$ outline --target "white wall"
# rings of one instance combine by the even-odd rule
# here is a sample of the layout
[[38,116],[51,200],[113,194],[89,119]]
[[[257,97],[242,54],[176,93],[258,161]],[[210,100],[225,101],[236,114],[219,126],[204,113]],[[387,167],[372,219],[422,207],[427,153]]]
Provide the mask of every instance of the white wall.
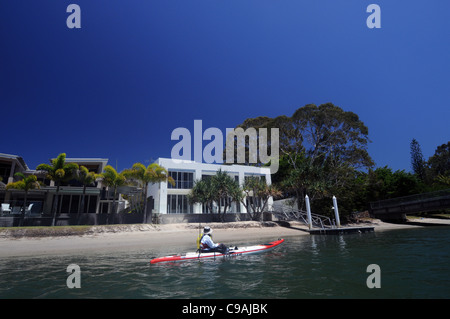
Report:
[[[238,165],[224,165],[201,163],[197,163],[192,161],[180,160],[176,160],[165,158],[158,158],[156,163],[168,170],[187,171],[194,173],[194,182],[202,179],[202,174],[210,174],[212,175],[220,169],[231,174],[239,176],[239,183],[241,186],[244,182],[244,177],[254,174],[257,175],[264,175],[268,184],[271,184],[270,167],[261,167]],[[163,214],[167,214],[167,199],[168,189],[166,181],[158,184],[149,185],[148,190],[148,196],[153,196],[155,199],[155,211]],[[193,208],[194,213],[201,213],[201,204],[195,204]],[[184,190],[170,189],[170,193],[185,193],[189,190],[183,189]],[[244,207],[241,203],[241,212],[246,212]],[[269,207],[271,207],[273,200],[269,199]]]

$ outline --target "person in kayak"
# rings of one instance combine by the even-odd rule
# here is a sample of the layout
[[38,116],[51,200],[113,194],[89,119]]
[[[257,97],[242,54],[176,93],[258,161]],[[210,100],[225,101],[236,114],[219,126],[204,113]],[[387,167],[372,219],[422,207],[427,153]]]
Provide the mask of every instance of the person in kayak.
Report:
[[204,253],[209,252],[219,252],[225,255],[228,251],[228,249],[224,244],[220,243],[215,244],[212,239],[212,230],[210,227],[206,226],[205,228],[204,226],[203,234],[200,241],[200,252]]

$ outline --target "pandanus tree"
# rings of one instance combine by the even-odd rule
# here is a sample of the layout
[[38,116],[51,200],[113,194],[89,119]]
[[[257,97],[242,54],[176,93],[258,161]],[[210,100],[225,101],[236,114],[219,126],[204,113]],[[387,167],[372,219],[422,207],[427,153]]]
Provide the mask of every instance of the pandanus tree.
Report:
[[61,182],[68,181],[73,178],[75,171],[80,167],[75,163],[66,163],[66,154],[61,152],[56,159],[50,160],[50,164],[41,164],[36,167],[36,170],[45,172],[47,177],[55,182],[56,186],[56,191],[52,211],[53,218],[52,222],[52,226],[56,225],[55,224],[57,211],[58,207],[59,193]]
[[443,185],[450,186],[450,176],[438,175],[435,180],[439,183]]
[[279,197],[281,196],[281,192],[276,187],[272,185],[268,185],[264,179],[255,176],[251,176],[247,178],[242,186],[242,192],[246,195],[241,197],[241,202],[245,207],[252,220],[260,220],[263,212],[267,209],[267,205],[270,198]]
[[[169,182],[173,185],[175,185],[175,182],[172,177],[170,177],[167,170],[163,167],[156,163],[152,163],[146,167],[146,166],[140,163],[135,163],[131,169],[127,169],[122,173],[129,179],[136,180],[142,184],[144,196],[144,202],[143,223],[147,223],[147,205],[148,207],[147,199],[148,185],[152,183],[165,182]],[[150,221],[152,216],[150,215]]]
[[208,209],[211,214],[212,212],[214,199],[213,195],[212,180],[210,177],[205,179],[199,180],[195,182],[191,192],[187,195],[189,202],[194,203],[198,203]]
[[194,203],[199,203],[208,207],[211,213],[214,201],[217,204],[220,221],[224,221],[225,214],[230,206],[232,201],[235,201],[237,204],[242,203],[246,208],[250,216],[254,220],[260,220],[262,214],[267,207],[267,203],[271,197],[277,197],[282,194],[277,188],[272,185],[267,185],[265,180],[260,178],[254,177],[247,178],[242,187],[230,176],[226,172],[219,170],[216,174],[209,177],[195,182],[194,186],[188,196],[189,200]]
[[[231,204],[230,200],[232,200],[242,193],[237,182],[230,176],[226,172],[219,170],[211,179],[212,186],[213,192],[213,197],[216,202],[218,206],[218,211],[221,221],[224,221],[227,210]],[[220,210],[223,205],[223,212]]]
[[18,172],[14,175],[22,179],[21,180],[7,184],[6,187],[7,190],[12,189],[17,189],[22,190],[25,192],[22,211],[21,217],[22,216],[20,223],[22,224],[24,218],[27,205],[27,199],[29,190],[34,189],[39,189],[41,184],[37,181],[37,177],[34,175],[25,176],[22,172]]
[[218,209],[218,214],[221,221],[224,221],[225,214],[230,206],[232,201],[240,201],[243,195],[238,183],[230,176],[226,172],[219,170],[216,174],[198,181],[197,180],[187,198],[193,203],[199,203],[208,207],[208,208],[212,214],[213,203],[216,202]]

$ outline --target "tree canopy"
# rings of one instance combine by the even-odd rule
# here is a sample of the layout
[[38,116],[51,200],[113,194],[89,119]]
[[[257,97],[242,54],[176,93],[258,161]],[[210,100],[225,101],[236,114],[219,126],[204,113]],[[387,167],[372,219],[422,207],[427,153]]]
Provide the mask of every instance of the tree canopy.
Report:
[[375,164],[368,153],[367,148],[370,141],[368,137],[368,128],[355,113],[347,111],[331,103],[326,103],[318,106],[309,104],[299,108],[290,116],[282,115],[274,118],[260,117],[248,119],[238,126],[247,129],[251,127],[258,128],[264,127],[269,128],[279,127],[280,163],[280,168],[273,178],[285,192],[297,198],[300,208],[302,207],[306,193],[313,198],[320,198],[331,193],[335,189],[343,186],[349,177],[354,175],[354,171],[371,168]]

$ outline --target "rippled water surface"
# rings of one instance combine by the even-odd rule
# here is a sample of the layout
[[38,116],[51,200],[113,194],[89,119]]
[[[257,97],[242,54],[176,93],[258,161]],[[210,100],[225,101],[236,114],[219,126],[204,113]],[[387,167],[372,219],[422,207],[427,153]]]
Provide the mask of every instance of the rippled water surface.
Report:
[[[399,230],[365,234],[334,236],[308,236],[288,237],[283,245],[270,252],[224,260],[214,260],[152,265],[148,262],[152,257],[177,252],[174,248],[67,256],[7,258],[0,260],[0,298],[7,298],[296,298],[450,298],[450,228],[428,228],[423,229]],[[78,264],[81,270],[81,289],[67,289],[66,280],[69,275],[66,271],[68,264]],[[381,270],[381,288],[368,289],[366,279],[371,274],[366,271],[368,264],[378,264]],[[241,244],[244,245],[266,242],[266,239],[256,239]],[[179,251],[191,250],[191,246],[180,247]]]

